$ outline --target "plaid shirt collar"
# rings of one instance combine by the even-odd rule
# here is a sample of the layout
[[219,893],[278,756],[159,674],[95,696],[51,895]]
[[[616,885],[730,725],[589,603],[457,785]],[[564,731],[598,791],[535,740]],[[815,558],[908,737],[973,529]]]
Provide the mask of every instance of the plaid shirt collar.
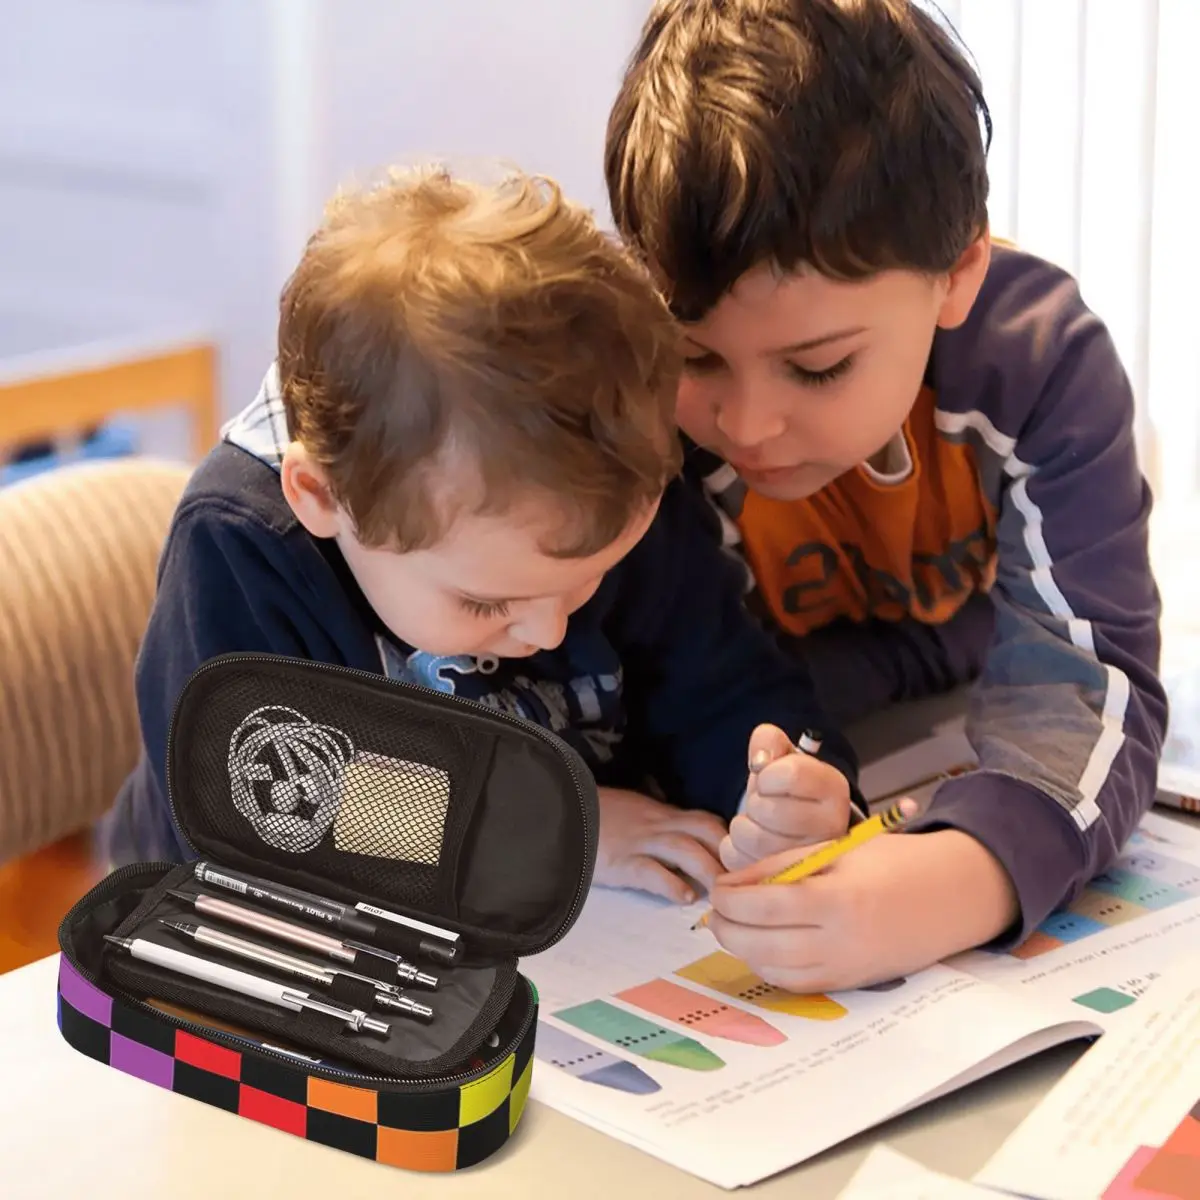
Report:
[[243,449],[275,469],[280,470],[284,453],[289,442],[277,363],[272,363],[253,402],[222,428],[221,435],[224,440]]

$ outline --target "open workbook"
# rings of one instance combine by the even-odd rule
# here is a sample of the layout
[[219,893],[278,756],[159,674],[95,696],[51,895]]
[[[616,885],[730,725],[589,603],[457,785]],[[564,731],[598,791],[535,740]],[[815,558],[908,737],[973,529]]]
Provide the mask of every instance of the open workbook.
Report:
[[1067,912],[1055,914],[1024,945],[1009,953],[974,952],[915,976],[856,992],[800,996],[771,988],[719,947],[709,931],[690,928],[705,905],[682,909],[630,892],[594,888],[576,925],[564,941],[525,964],[542,997],[533,1096],[551,1107],[724,1188],[744,1186],[795,1165],[904,1111],[1063,1041],[1096,1036],[1138,998],[1163,967],[1200,940],[1200,829],[1151,814],[1116,867],[1087,888]]
[[1132,1011],[1071,1069],[1036,1107],[974,1179],[999,1192],[1045,1200],[1200,1200],[1200,957],[1190,955],[1172,963]]

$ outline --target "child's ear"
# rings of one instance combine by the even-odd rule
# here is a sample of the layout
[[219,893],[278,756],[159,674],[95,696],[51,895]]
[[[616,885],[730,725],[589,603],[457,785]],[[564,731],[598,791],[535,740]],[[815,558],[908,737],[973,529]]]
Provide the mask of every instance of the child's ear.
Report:
[[285,451],[281,466],[281,477],[283,494],[297,519],[311,535],[321,538],[334,537],[339,531],[339,507],[333,495],[324,469],[312,459],[307,450],[299,442],[291,442]]
[[971,310],[985,279],[990,261],[991,241],[990,233],[986,228],[981,235],[973,241],[963,253],[948,275],[948,287],[939,310],[937,325],[943,328],[955,328],[965,321]]

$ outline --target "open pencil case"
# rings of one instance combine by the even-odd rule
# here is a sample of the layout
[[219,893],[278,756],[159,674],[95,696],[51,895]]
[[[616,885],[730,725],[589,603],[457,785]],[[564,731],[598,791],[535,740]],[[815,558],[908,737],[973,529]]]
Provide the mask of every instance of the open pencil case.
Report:
[[[327,990],[184,939],[163,919],[214,927],[327,968],[338,964],[200,914],[186,897],[199,892],[251,908],[254,902],[198,883],[196,864],[136,864],[117,870],[75,904],[60,926],[59,1026],[75,1049],[153,1083],[318,1142],[406,1168],[449,1171],[475,1164],[501,1147],[517,1125],[529,1087],[537,1016],[537,990],[519,971],[519,958],[551,946],[570,930],[592,881],[598,826],[597,788],[583,759],[560,739],[534,724],[470,701],[360,671],[274,656],[233,653],[207,662],[188,680],[173,713],[167,750],[167,785],[173,819],[198,860],[336,901],[414,918],[458,936],[453,964],[426,959],[412,930],[380,919],[368,941],[438,977],[437,991],[403,993],[435,1010],[428,1024],[373,1007],[372,983],[339,975]],[[327,1003],[368,1012],[388,1025],[386,1035],[355,1030],[329,1013],[289,1010],[167,969],[106,941],[104,935],[156,943],[298,988]],[[348,971],[396,984],[396,962],[360,951]]]

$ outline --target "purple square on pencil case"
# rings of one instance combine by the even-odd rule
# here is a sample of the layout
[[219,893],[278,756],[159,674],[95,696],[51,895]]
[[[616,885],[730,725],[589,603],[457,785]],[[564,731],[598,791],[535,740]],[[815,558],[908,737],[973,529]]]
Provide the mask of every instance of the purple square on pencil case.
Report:
[[112,1022],[112,999],[82,977],[65,957],[60,957],[59,980],[59,988],[62,995],[74,1009],[102,1025],[111,1028]]

